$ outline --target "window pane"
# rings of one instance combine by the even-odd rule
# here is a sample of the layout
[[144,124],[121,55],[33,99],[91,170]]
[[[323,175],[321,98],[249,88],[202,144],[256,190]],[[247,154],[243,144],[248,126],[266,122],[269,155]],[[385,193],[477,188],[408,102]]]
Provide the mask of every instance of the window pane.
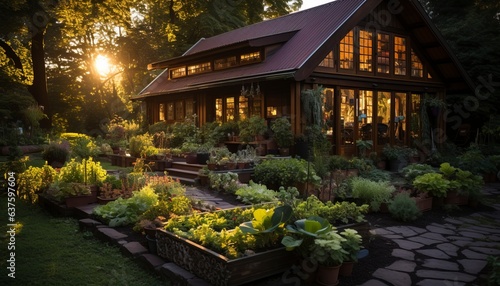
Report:
[[389,133],[389,128],[391,108],[391,92],[378,92],[377,95],[378,96],[377,107],[378,114],[377,115],[377,140],[378,144],[384,144],[388,143],[389,136],[388,131]]
[[226,122],[233,121],[235,120],[235,98],[233,97],[228,97],[230,98],[226,98]]
[[218,70],[227,68],[232,67],[237,65],[236,56],[233,56],[229,57],[220,59],[216,59],[214,63],[215,69]]
[[246,119],[248,116],[248,109],[249,111],[248,104],[248,98],[244,96],[240,96],[239,99],[239,103],[238,108],[239,110],[238,114],[239,116],[238,120],[241,120],[239,121]]
[[423,65],[421,61],[418,56],[414,53],[413,49],[411,49],[411,75],[415,77],[423,77]]
[[372,37],[372,33],[368,31],[363,30],[359,30],[359,69],[360,71],[364,71],[371,72],[372,70],[372,41],[373,43]]
[[175,104],[175,116],[176,120],[183,120],[185,118],[184,111],[184,105],[183,101],[177,101]]
[[216,121],[219,122],[223,122],[223,102],[222,98],[216,98],[215,103],[215,107]]
[[194,110],[193,101],[191,100],[186,100],[185,104],[186,116],[186,117],[190,117],[194,114]]
[[389,74],[390,72],[390,36],[387,34],[378,33],[377,36],[377,71],[378,73]]
[[421,96],[418,94],[412,94],[411,97],[411,117],[409,118],[410,122],[409,123],[410,135],[412,139],[416,139],[420,138],[420,134],[422,127],[420,114],[421,102]]
[[177,78],[181,77],[186,76],[186,69],[185,67],[181,67],[179,68],[175,68],[171,69],[171,74],[170,72],[171,78]]
[[373,91],[363,90],[359,90],[359,101],[358,122],[360,127],[359,130],[359,137],[364,140],[373,140],[372,136],[373,110]]
[[243,64],[256,62],[260,61],[260,52],[256,51],[258,52],[254,52],[246,54],[242,54],[240,57],[240,63]]
[[335,121],[334,118],[334,89],[332,88],[325,88],[324,90],[323,105],[322,112],[323,110],[323,119],[325,123],[326,127],[327,134],[331,135],[332,133],[333,135],[333,129]]
[[354,145],[354,128],[353,130],[354,121],[355,105],[354,90],[346,89],[341,89],[341,110],[340,114],[341,120],[341,137],[342,135],[341,141],[343,145]]
[[164,121],[165,119],[165,109],[164,104],[160,103],[162,104],[159,104],[159,121]]
[[352,29],[341,41],[340,44],[340,68],[343,69],[347,69],[352,70],[354,66],[353,64],[354,50],[354,34]]
[[397,75],[406,75],[406,66],[407,62],[406,55],[406,39],[401,37],[394,37],[394,73]]
[[405,145],[406,123],[407,112],[406,111],[406,93],[395,93],[395,117],[393,121],[394,123],[395,136],[396,140],[395,143],[399,145]]
[[333,50],[332,52],[331,50],[328,54],[319,65],[320,66],[333,68],[334,66]]
[[211,71],[211,63],[209,62],[205,62],[207,63],[202,63],[188,66],[188,75],[191,75],[206,72]]

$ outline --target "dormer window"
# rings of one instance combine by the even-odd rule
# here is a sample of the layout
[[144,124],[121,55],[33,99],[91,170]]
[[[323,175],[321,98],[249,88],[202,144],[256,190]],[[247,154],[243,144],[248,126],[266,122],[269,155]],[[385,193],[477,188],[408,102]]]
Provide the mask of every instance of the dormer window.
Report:
[[214,63],[215,70],[219,70],[229,68],[238,65],[236,56],[231,56],[229,57],[218,59],[215,60]]
[[184,67],[180,67],[176,68],[172,68],[170,72],[170,77],[173,79],[186,76],[186,68]]
[[423,72],[423,66],[422,62],[418,56],[417,56],[413,50],[412,48],[411,51],[411,76],[416,77],[420,77],[422,78],[424,73]]
[[406,75],[407,58],[406,55],[406,39],[402,37],[395,36],[394,39],[394,74],[397,75]]
[[188,69],[188,75],[190,75],[202,73],[211,71],[211,62],[204,62],[206,63],[202,63],[193,65],[189,65],[187,69]]
[[240,55],[240,64],[244,64],[258,62],[260,61],[260,52],[258,51],[256,52],[255,52],[243,54]]

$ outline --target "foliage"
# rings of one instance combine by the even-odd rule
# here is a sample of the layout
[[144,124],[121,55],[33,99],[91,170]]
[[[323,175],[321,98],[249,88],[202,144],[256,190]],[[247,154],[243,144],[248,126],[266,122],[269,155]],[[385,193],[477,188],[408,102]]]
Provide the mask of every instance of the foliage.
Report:
[[363,205],[359,206],[354,203],[350,203],[345,201],[332,203],[331,201],[324,203],[319,200],[316,196],[312,195],[305,200],[296,204],[293,211],[295,220],[315,216],[321,217],[327,219],[332,225],[341,224],[346,224],[352,222],[359,222],[364,221],[364,216],[368,211],[368,205]]
[[234,193],[238,188],[238,175],[237,173],[229,172],[220,173],[210,172],[209,177],[210,187],[215,190],[219,191],[223,191],[227,193]]
[[408,147],[395,145],[385,145],[383,149],[383,154],[387,159],[392,160],[400,160],[405,161],[409,159],[412,156],[416,154],[416,150]]
[[292,127],[290,121],[285,117],[281,117],[274,120],[271,125],[271,129],[273,132],[273,137],[277,143],[278,147],[287,148],[291,146],[294,142],[294,136],[292,131]]
[[281,242],[289,251],[299,247],[299,252],[300,250],[302,256],[305,257],[308,249],[313,242],[313,239],[319,237],[319,235],[326,233],[332,230],[332,225],[325,219],[317,216],[313,216],[305,219],[296,220],[293,225],[291,224],[287,225],[286,229],[288,234],[283,238]]
[[341,243],[343,249],[347,252],[344,257],[344,261],[351,261],[356,262],[358,258],[358,252],[360,251],[362,243],[362,238],[355,229],[352,229],[348,228],[341,232],[340,231],[340,235],[346,240]]
[[367,151],[371,150],[373,146],[373,140],[357,140],[356,143],[357,148],[359,149],[362,157],[367,157]]
[[153,155],[157,153],[157,149],[154,147],[153,138],[150,134],[146,133],[141,135],[136,135],[130,138],[129,143],[130,154],[135,157],[144,157]]
[[475,197],[479,196],[481,189],[483,185],[483,181],[482,176],[476,175],[469,171],[465,171],[459,168],[455,168],[446,162],[440,165],[440,171],[446,179],[450,180],[450,185],[449,189],[457,191],[459,193],[464,194],[471,195]]
[[100,150],[93,140],[89,137],[78,137],[80,138],[76,138],[72,143],[70,140],[71,148],[71,156],[74,157],[78,158],[87,159],[91,157],[95,157],[99,154]]
[[243,203],[248,204],[268,202],[276,200],[277,194],[275,191],[269,189],[264,185],[258,184],[250,181],[248,185],[244,185],[237,189],[235,193],[237,199],[242,201]]
[[339,155],[334,155],[330,157],[329,164],[329,170],[331,171],[344,169],[348,169],[349,163],[348,159],[343,156]]
[[315,89],[311,89],[303,90],[301,94],[301,100],[302,110],[308,123],[315,126],[322,126],[322,120],[321,116],[322,112],[323,96],[323,90],[324,90],[322,86],[319,86]]
[[193,143],[200,143],[199,133],[200,131],[196,124],[197,115],[194,115],[190,117],[186,117],[184,121],[180,122],[175,122],[172,126],[172,137],[170,141],[170,147],[172,148],[181,147],[184,142]]
[[95,184],[97,185],[102,183],[106,179],[107,173],[105,169],[101,166],[100,162],[95,162],[91,157],[87,160],[83,159],[84,160],[79,161],[72,159],[64,166],[61,168],[56,180],[61,182],[70,183],[74,183]]
[[304,160],[292,158],[288,159],[265,160],[256,166],[254,172],[255,181],[259,183],[267,186],[272,189],[279,189],[280,186],[287,187],[295,186],[298,183],[304,183],[308,182],[319,185],[321,178],[317,176],[313,165]]
[[450,187],[450,181],[444,178],[443,174],[437,173],[428,173],[418,176],[414,179],[412,184],[420,191],[426,192],[431,195],[435,197],[445,197]]
[[390,183],[386,181],[378,181],[380,182],[371,181],[367,179],[359,177],[355,177],[351,182],[352,188],[352,194],[354,198],[358,198],[363,202],[369,204],[373,211],[378,211],[382,202],[388,202],[392,195],[395,190],[394,186],[390,185]]
[[495,172],[496,168],[492,161],[483,154],[480,149],[478,145],[471,145],[465,152],[456,157],[456,160],[453,165],[463,170],[469,171],[475,174],[485,174]]
[[154,191],[158,196],[159,201],[165,201],[170,200],[177,196],[183,196],[186,190],[184,186],[180,182],[179,180],[165,174],[166,175],[160,176],[155,175],[149,176],[145,176],[145,184],[149,186],[154,189]]
[[402,169],[401,172],[403,176],[407,181],[411,183],[417,177],[424,174],[429,173],[434,173],[436,172],[435,168],[427,164],[410,164]]
[[337,266],[343,263],[344,259],[349,253],[343,249],[342,244],[347,240],[340,235],[339,235],[336,229],[330,231],[325,234],[320,235],[320,237],[315,239],[313,244],[310,249],[310,257],[316,261],[321,265],[328,266]]
[[390,173],[386,171],[381,170],[376,168],[370,168],[372,169],[362,172],[360,172],[359,177],[367,179],[373,181],[379,181],[377,182],[384,181],[389,181],[391,178]]
[[490,271],[488,277],[488,285],[494,286],[495,285],[500,285],[500,257],[496,256],[488,256],[487,259],[487,263],[490,269]]
[[80,183],[73,183],[69,182],[55,181],[50,185],[48,189],[45,193],[53,198],[58,201],[64,201],[64,199],[73,196],[78,196],[87,195],[91,194],[90,186]]
[[132,224],[138,221],[141,214],[142,214],[158,203],[158,195],[155,193],[153,188],[147,186],[138,191],[133,193],[132,197],[127,199],[120,198],[105,205],[98,206],[94,209],[93,213],[97,215],[106,221],[111,227]]
[[417,219],[421,215],[421,211],[417,206],[415,201],[412,199],[408,193],[398,193],[389,205],[389,211],[393,217],[400,221],[407,222],[413,221]]
[[278,200],[284,204],[294,206],[296,201],[300,194],[297,188],[295,187],[290,187],[285,189],[285,188],[281,186],[278,191],[277,195]]
[[238,122],[240,139],[244,142],[249,142],[254,141],[256,135],[263,135],[267,130],[267,124],[264,118],[259,116],[255,115]]
[[44,150],[42,154],[42,158],[50,163],[55,162],[60,162],[58,163],[64,164],[66,161],[68,157],[69,153],[69,144],[64,142],[59,143],[55,142],[51,142],[48,146],[44,148]]
[[46,164],[42,167],[35,167],[31,166],[25,171],[19,174],[17,181],[17,185],[18,197],[22,200],[26,201],[30,203],[34,203],[38,200],[36,194],[43,191],[48,188],[51,183],[55,180],[57,174],[55,170],[49,165]]

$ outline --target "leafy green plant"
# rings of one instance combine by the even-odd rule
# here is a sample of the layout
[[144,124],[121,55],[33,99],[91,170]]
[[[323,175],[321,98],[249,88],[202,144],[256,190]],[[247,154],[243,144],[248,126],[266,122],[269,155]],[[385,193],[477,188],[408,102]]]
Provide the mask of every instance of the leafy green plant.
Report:
[[130,138],[129,140],[129,144],[130,154],[135,157],[144,157],[147,155],[151,155],[156,153],[157,151],[154,146],[153,137],[148,133],[147,133],[140,135],[136,135]]
[[347,251],[343,249],[342,244],[347,240],[340,235],[339,235],[336,229],[321,235],[314,240],[314,244],[310,248],[310,257],[315,260],[320,264],[326,266],[335,266],[343,264],[344,259],[348,253]]
[[18,193],[19,198],[30,203],[34,203],[38,200],[36,194],[42,192],[47,189],[50,185],[55,179],[57,175],[56,171],[49,165],[46,164],[42,167],[35,167],[31,166],[25,171],[19,174],[17,181]]
[[45,147],[43,152],[42,153],[42,158],[47,161],[48,161],[49,164],[54,164],[52,163],[57,162],[61,164],[61,165],[65,163],[68,158],[69,154],[69,143],[65,142],[52,142],[46,147]]
[[429,173],[433,173],[437,172],[435,168],[427,164],[410,164],[402,169],[401,172],[403,176],[407,181],[411,183],[417,177],[424,174]]
[[444,178],[443,174],[437,173],[427,173],[416,177],[413,181],[413,186],[417,188],[420,191],[426,192],[431,195],[435,197],[445,197],[450,187],[450,181]]
[[415,201],[412,199],[408,193],[398,193],[389,205],[389,211],[394,218],[401,221],[406,222],[414,221],[421,215],[421,211],[417,206]]
[[369,204],[373,211],[378,211],[382,202],[388,202],[394,192],[396,188],[386,181],[385,182],[381,181],[379,182],[371,181],[367,179],[359,177],[354,177],[351,183],[352,189],[352,193],[353,197],[359,199],[363,202]]
[[354,203],[350,203],[345,201],[332,203],[331,201],[324,203],[319,200],[316,196],[312,195],[305,200],[295,205],[293,211],[295,220],[315,216],[321,217],[327,219],[332,225],[341,224],[346,224],[352,222],[360,222],[364,221],[364,214],[368,213],[369,206],[365,204],[359,206]]
[[245,119],[239,122],[239,133],[240,139],[244,142],[250,142],[255,140],[255,136],[262,135],[267,131],[267,124],[264,118],[259,116],[255,115]]
[[258,203],[268,202],[276,200],[277,194],[275,191],[267,189],[265,185],[258,184],[250,181],[248,185],[244,185],[240,187],[240,188],[236,190],[235,195],[237,195],[237,199],[242,201],[242,202],[247,204]]
[[272,189],[279,189],[280,186],[287,187],[296,186],[297,183],[304,183],[308,182],[319,185],[321,181],[321,177],[317,176],[313,165],[304,160],[292,158],[293,159],[265,160],[256,166],[254,172],[255,181],[265,185]]
[[209,177],[210,185],[211,188],[218,191],[223,191],[229,193],[234,193],[238,188],[238,175],[237,173],[229,172],[219,173],[211,172],[208,177]]
[[330,171],[339,170],[348,169],[349,163],[348,159],[343,156],[338,155],[334,155],[330,157],[329,164],[329,169]]
[[175,122],[172,126],[172,137],[170,140],[170,148],[180,148],[184,142],[200,143],[200,131],[196,123],[197,119],[197,115],[195,114],[191,116],[186,116],[185,120],[180,122]]
[[89,136],[84,134],[76,133],[63,133],[60,137],[65,140],[69,141],[71,151],[70,155],[74,158],[87,159],[90,157],[96,157],[100,151],[94,140]]
[[332,225],[325,219],[317,216],[313,216],[305,219],[296,220],[293,225],[287,225],[286,230],[291,235],[287,235],[283,238],[281,242],[288,250],[292,250],[298,247],[302,247],[302,255],[304,255],[307,250],[309,246],[313,241],[313,239],[319,237],[319,235],[326,233],[332,230]]
[[382,152],[385,157],[390,160],[401,160],[405,161],[409,159],[409,158],[417,152],[413,149],[408,147],[396,145],[385,145]]
[[488,256],[487,259],[487,263],[490,269],[489,275],[488,278],[488,285],[494,286],[495,285],[500,285],[500,257],[496,256]]
[[239,229],[245,234],[251,234],[256,236],[256,243],[262,247],[270,246],[276,243],[281,235],[284,228],[284,224],[291,218],[293,210],[288,204],[271,209],[267,209],[259,208],[254,211],[252,220],[240,224]]
[[279,148],[287,148],[291,146],[294,142],[294,136],[292,131],[292,127],[290,121],[285,117],[281,117],[276,119],[275,119],[271,125],[271,129],[273,132],[273,136]]
[[362,247],[362,238],[355,229],[348,228],[343,231],[339,234],[346,240],[341,243],[342,247],[346,252],[344,257],[344,261],[351,261],[356,262],[358,259],[358,254],[360,250]]
[[102,183],[106,179],[107,175],[107,171],[100,165],[100,162],[96,162],[91,158],[84,160],[78,161],[73,158],[66,165],[61,168],[59,173],[56,179],[58,181],[69,183],[76,183],[93,184],[97,185]]
[[111,227],[132,224],[138,221],[140,216],[150,208],[158,203],[158,196],[152,187],[146,186],[139,191],[133,193],[132,197],[127,199],[120,198],[105,205],[98,206],[94,209],[93,213],[100,217],[108,223]]
[[78,196],[87,195],[91,194],[90,186],[79,183],[75,183],[59,181],[55,181],[50,185],[48,189],[45,193],[54,199],[62,202],[66,198],[73,196]]

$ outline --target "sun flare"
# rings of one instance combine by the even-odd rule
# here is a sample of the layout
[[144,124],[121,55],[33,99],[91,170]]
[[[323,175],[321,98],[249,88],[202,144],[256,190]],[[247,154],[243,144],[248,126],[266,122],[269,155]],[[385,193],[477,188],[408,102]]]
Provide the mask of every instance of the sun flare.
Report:
[[111,65],[108,58],[107,57],[102,55],[98,55],[95,60],[95,62],[94,64],[96,69],[99,74],[99,75],[104,77],[108,75],[110,73],[111,69]]

